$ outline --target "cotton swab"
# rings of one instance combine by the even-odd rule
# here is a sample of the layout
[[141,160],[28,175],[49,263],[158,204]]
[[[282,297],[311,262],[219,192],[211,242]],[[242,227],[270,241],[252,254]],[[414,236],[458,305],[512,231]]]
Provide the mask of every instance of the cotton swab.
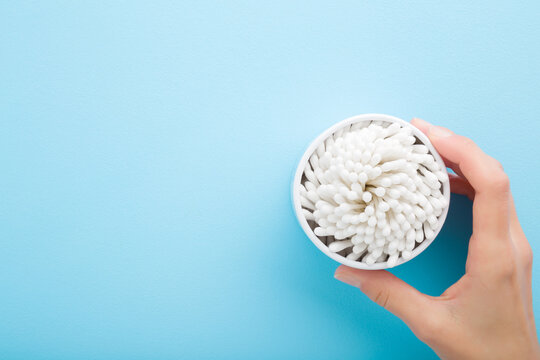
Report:
[[411,128],[395,122],[375,121],[363,121],[341,128],[319,145],[306,163],[299,192],[303,216],[313,224],[313,233],[320,238],[325,237],[328,249],[349,259],[367,264],[386,263],[388,267],[394,267],[401,259],[406,260],[412,257],[414,249],[426,240],[431,240],[434,236],[441,217],[448,204],[443,192],[443,184],[448,181],[446,169],[440,166],[427,146],[414,135]]

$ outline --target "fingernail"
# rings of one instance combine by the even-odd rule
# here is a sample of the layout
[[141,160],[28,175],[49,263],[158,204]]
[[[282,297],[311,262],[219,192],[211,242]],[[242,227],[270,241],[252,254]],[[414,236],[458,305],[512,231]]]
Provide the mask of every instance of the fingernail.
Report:
[[413,118],[414,121],[418,126],[428,128],[431,124],[424,120],[419,118]]
[[337,270],[334,276],[337,280],[338,280],[352,286],[359,287],[361,285],[357,277],[354,276],[348,272],[338,271]]
[[454,134],[453,133],[453,132],[443,127],[433,125],[431,126],[430,127],[428,133],[430,136],[441,137],[441,138],[448,137]]

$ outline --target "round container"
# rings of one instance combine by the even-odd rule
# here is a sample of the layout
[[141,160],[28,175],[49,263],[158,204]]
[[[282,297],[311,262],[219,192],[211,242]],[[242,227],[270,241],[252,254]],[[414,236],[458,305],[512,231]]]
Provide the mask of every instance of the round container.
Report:
[[[312,228],[303,214],[300,199],[300,192],[299,188],[306,165],[311,155],[315,152],[319,145],[341,128],[360,122],[369,121],[381,121],[391,123],[398,123],[403,126],[411,128],[414,136],[427,146],[430,152],[443,170],[446,169],[444,162],[431,143],[426,135],[408,122],[392,116],[383,114],[363,114],[348,118],[334,125],[325,131],[314,140],[309,146],[302,157],[299,163],[293,180],[292,189],[292,195],[294,210],[297,218],[302,228],[311,241],[324,253],[331,258],[340,263],[354,268],[370,270],[384,269],[389,268],[387,262],[377,263],[370,265],[360,261],[348,259],[337,253],[330,251],[326,244],[314,233]],[[430,245],[441,230],[447,215],[450,199],[450,191],[449,180],[442,183],[443,188],[442,193],[446,200],[448,205],[443,209],[443,213],[439,216],[437,226],[431,238],[426,238],[412,250],[412,256],[406,260],[400,256],[395,266],[402,264],[416,257]]]

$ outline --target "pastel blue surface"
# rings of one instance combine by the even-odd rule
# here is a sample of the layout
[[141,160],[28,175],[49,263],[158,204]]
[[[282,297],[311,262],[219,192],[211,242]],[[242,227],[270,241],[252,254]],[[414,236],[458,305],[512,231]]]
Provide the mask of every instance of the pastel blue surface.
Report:
[[[302,232],[293,215],[289,194],[291,175],[307,144],[331,124],[358,113],[381,112],[407,119],[418,116],[473,138],[489,153],[501,161],[510,176],[520,218],[534,250],[538,252],[538,163],[540,56],[539,1],[468,1],[233,2],[142,2],[2,1],[0,5],[0,149],[2,156],[0,203],[0,358],[5,359],[257,359],[296,358],[323,359],[431,359],[437,356],[413,336],[405,325],[356,290],[332,279],[337,264],[320,253]],[[462,196],[454,196],[446,225],[434,244],[417,258],[394,272],[428,294],[439,294],[463,274],[468,236],[471,232],[470,203]],[[539,264],[534,265],[534,290],[537,320],[540,311]]]

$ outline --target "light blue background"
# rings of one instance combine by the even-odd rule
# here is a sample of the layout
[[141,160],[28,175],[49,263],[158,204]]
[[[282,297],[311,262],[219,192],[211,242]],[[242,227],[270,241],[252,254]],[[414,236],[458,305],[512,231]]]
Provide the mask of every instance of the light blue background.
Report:
[[[501,161],[509,174],[522,223],[535,251],[539,252],[538,163],[540,56],[539,1],[352,1],[348,2],[234,1],[197,1],[29,2],[5,0],[0,4],[0,148],[2,165],[0,179],[0,359],[131,359],[228,358],[391,359],[436,358],[434,353],[415,338],[399,320],[372,303],[358,291],[332,279],[336,264],[313,247],[296,222],[290,205],[289,184],[297,161],[312,138],[334,123],[358,113],[381,112],[408,119],[416,115],[474,138],[486,151]],[[469,201],[454,195],[445,229],[427,252],[394,272],[429,294],[439,294],[463,274],[467,240],[471,230]],[[539,263],[534,264],[534,290],[537,320],[540,309]]]

